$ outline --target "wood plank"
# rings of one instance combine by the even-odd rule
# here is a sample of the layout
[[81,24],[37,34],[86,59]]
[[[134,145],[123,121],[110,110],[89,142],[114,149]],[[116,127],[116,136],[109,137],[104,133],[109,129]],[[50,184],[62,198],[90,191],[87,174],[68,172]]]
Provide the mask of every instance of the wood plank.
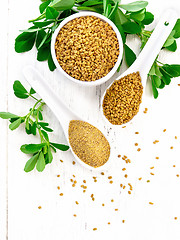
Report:
[[[7,219],[8,211],[8,175],[7,177],[8,169],[7,161],[8,159],[8,124],[6,120],[4,120],[0,119],[0,227],[0,237],[2,240],[7,239],[8,235],[8,217]],[[8,12],[9,1],[5,1],[3,5],[3,11],[0,16],[0,20],[1,24],[1,33],[4,33],[1,35],[0,42],[1,49],[0,66],[0,86],[1,84],[0,91],[0,111],[8,111],[8,32],[7,32],[9,20],[8,21],[8,16],[9,10]]]

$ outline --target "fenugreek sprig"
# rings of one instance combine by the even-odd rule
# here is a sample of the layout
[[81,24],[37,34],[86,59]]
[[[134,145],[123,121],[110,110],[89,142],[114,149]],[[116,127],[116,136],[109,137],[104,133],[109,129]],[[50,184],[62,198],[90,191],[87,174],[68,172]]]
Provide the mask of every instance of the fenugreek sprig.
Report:
[[13,85],[14,93],[16,97],[23,99],[30,97],[36,101],[34,105],[25,116],[20,116],[7,112],[0,112],[0,117],[4,119],[9,119],[10,123],[9,128],[13,130],[17,129],[20,125],[24,123],[25,130],[28,135],[31,134],[36,135],[38,131],[40,139],[40,144],[26,144],[22,145],[20,149],[23,153],[33,155],[27,162],[24,169],[25,172],[29,172],[33,170],[36,165],[36,169],[40,172],[44,170],[46,165],[52,162],[53,158],[52,149],[55,153],[57,148],[62,151],[67,151],[70,147],[62,144],[50,142],[49,138],[48,133],[54,131],[49,127],[49,123],[43,121],[43,116],[42,111],[45,104],[41,99],[37,99],[34,95],[36,92],[31,88],[29,92],[23,86],[20,81],[15,81]]

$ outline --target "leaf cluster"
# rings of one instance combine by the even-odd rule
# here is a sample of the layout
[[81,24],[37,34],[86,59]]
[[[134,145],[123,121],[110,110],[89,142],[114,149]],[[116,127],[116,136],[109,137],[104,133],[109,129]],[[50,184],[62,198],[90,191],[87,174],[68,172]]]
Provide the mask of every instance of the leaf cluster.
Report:
[[153,64],[149,73],[150,74],[148,74],[151,80],[152,84],[153,95],[155,99],[158,97],[158,89],[163,89],[163,88],[171,83],[171,79],[180,76],[180,65],[174,64],[164,64],[156,60]]
[[53,159],[52,150],[56,153],[56,149],[63,151],[67,151],[70,147],[62,144],[50,142],[49,138],[48,133],[54,131],[50,128],[48,123],[43,121],[43,116],[42,111],[45,104],[40,98],[39,100],[33,95],[36,93],[32,87],[29,92],[25,88],[20,81],[16,80],[13,85],[14,93],[16,97],[23,99],[30,97],[36,101],[34,105],[25,116],[20,116],[13,114],[9,112],[0,112],[0,117],[3,119],[9,119],[10,123],[9,128],[13,130],[17,129],[23,122],[24,124],[25,130],[28,135],[30,134],[34,135],[39,134],[41,140],[41,144],[28,144],[22,145],[20,149],[24,153],[33,155],[27,162],[23,171],[27,172],[32,171],[35,167],[40,172],[42,172],[47,164],[51,163]]

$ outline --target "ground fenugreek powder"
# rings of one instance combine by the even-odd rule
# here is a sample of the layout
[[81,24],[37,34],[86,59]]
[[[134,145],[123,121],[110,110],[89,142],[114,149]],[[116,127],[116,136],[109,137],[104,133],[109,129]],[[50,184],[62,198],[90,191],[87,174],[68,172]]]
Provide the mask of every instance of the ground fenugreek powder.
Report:
[[72,77],[78,80],[85,81],[94,81],[99,79],[107,75],[111,70],[114,66],[117,61],[119,54],[119,43],[116,34],[113,29],[109,24],[97,17],[93,16],[85,16],[76,18],[70,21],[61,28],[58,34],[56,39],[55,46],[56,57],[60,65],[65,72]]
[[138,113],[140,104],[142,100],[143,88],[141,81],[141,78],[139,72],[135,72],[137,73],[132,73],[125,76],[120,79],[115,81],[106,92],[106,93],[103,100],[103,111],[105,116],[109,121],[111,123],[115,125],[120,125],[128,122]]
[[101,131],[92,125],[84,121],[76,120],[71,120],[69,124],[69,141],[73,151],[78,157],[80,159],[85,163],[95,168],[99,167],[103,165],[108,161],[110,154],[110,147],[109,143]]

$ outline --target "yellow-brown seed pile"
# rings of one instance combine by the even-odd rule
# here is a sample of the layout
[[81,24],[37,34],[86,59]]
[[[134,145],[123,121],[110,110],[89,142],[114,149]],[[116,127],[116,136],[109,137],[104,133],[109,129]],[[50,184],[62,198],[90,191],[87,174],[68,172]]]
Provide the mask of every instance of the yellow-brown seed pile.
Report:
[[141,78],[139,72],[137,72],[128,75],[120,79],[115,81],[106,92],[105,96],[103,100],[103,111],[105,116],[109,121],[111,123],[115,125],[120,125],[128,122],[138,113],[140,104],[142,100],[143,87],[141,82]]
[[78,120],[71,120],[69,126],[69,141],[73,151],[82,161],[91,166],[95,168],[103,165],[108,161],[110,154],[110,147],[109,143],[101,131],[92,125],[86,122]]
[[61,28],[56,39],[55,46],[56,57],[60,65],[65,72],[72,77],[78,80],[85,81],[94,81],[99,79],[107,75],[111,70],[114,66],[117,61],[119,54],[119,45],[118,40],[116,34],[112,28],[109,24],[96,17],[92,16],[86,16],[73,19]]

